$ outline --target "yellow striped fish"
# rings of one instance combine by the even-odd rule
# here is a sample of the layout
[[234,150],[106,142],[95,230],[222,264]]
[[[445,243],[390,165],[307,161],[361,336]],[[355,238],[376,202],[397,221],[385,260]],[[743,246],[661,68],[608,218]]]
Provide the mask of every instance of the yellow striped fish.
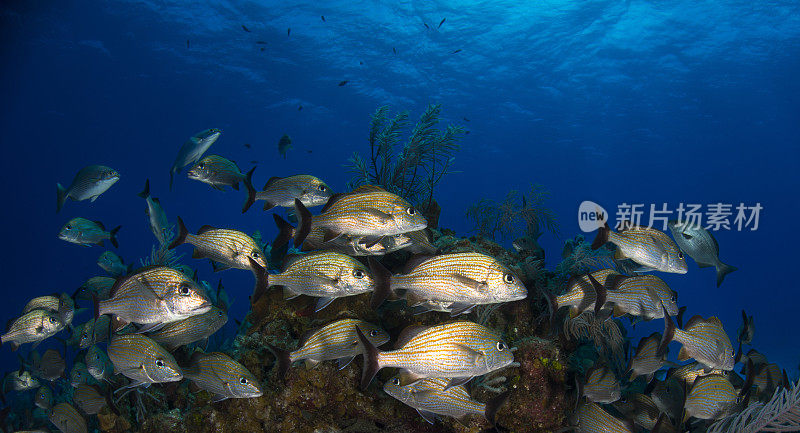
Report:
[[201,388],[207,391],[213,396],[212,403],[231,398],[251,398],[260,397],[263,392],[256,377],[243,366],[223,353],[217,352],[208,353],[194,352],[189,367],[184,370],[184,376],[194,382]]
[[51,423],[62,433],[87,433],[87,427],[86,422],[82,415],[70,404],[65,402],[63,402],[54,406],[48,414],[48,417]]
[[249,260],[255,261],[262,267],[267,267],[266,261],[263,251],[253,239],[245,233],[235,230],[219,229],[206,225],[200,228],[197,235],[189,234],[182,219],[178,216],[179,233],[175,240],[169,245],[169,249],[173,249],[182,244],[187,243],[195,247],[192,257],[198,259],[206,258],[212,261],[215,271],[231,268],[253,270]]
[[45,310],[37,309],[28,312],[12,322],[8,328],[7,332],[0,336],[0,345],[7,343],[11,346],[12,350],[16,350],[21,344],[30,343],[34,343],[34,349],[42,341],[54,335],[65,328],[58,314]]
[[778,365],[773,363],[770,363],[760,366],[755,369],[756,372],[754,376],[753,383],[757,390],[757,393],[771,396],[777,388],[777,387],[785,385],[784,382],[785,371],[782,371]]
[[180,381],[183,377],[182,371],[171,354],[148,337],[140,334],[121,334],[112,336],[107,349],[109,358],[114,366],[115,373],[128,377],[132,382],[128,387],[157,383]]
[[604,285],[609,275],[615,275],[618,273],[611,269],[601,269],[582,276],[571,276],[567,283],[567,292],[557,296],[553,296],[544,290],[539,291],[547,298],[550,311],[551,323],[558,309],[565,307],[569,307],[569,314],[570,318],[576,317],[585,311],[590,309],[594,309],[596,298],[596,291],[589,277],[590,274],[600,285]]
[[45,386],[41,386],[36,392],[34,399],[34,405],[43,409],[47,410],[52,408],[53,398],[53,392],[49,387]]
[[578,426],[581,433],[633,433],[635,430],[631,422],[618,419],[610,414],[597,404],[591,401],[587,401],[579,406],[576,412],[578,420]]
[[75,390],[73,396],[73,401],[82,411],[88,415],[96,415],[106,406],[112,407],[107,396],[95,385],[80,384]]
[[668,376],[682,384],[688,390],[697,378],[713,374],[721,375],[725,375],[725,371],[718,369],[714,369],[706,370],[702,364],[698,362],[693,362],[674,369],[670,369]]
[[35,378],[31,374],[29,371],[21,371],[17,370],[8,373],[4,376],[2,386],[2,394],[4,394],[10,390],[19,391],[24,391],[36,388],[40,386],[40,382]]
[[591,246],[592,250],[597,250],[609,241],[618,247],[615,254],[615,259],[630,259],[644,267],[639,272],[656,270],[666,272],[683,274],[687,273],[687,267],[683,254],[672,239],[663,232],[651,227],[639,226],[626,221],[621,224],[619,232],[612,231],[607,224],[598,229],[598,233]]
[[651,381],[655,372],[662,368],[666,363],[666,353],[659,353],[658,350],[661,339],[661,333],[655,332],[650,335],[641,339],[636,349],[635,354],[630,361],[628,369],[630,373],[629,381],[633,381],[640,376],[646,376],[647,384]]
[[465,425],[469,415],[476,414],[485,417],[493,426],[497,411],[507,399],[509,392],[507,391],[493,398],[485,404],[471,399],[468,391],[463,385],[447,387],[449,380],[441,378],[433,378],[423,379],[407,385],[402,385],[402,380],[400,376],[395,376],[384,384],[383,390],[390,396],[415,409],[426,421],[433,424],[438,416],[442,415],[457,418]]
[[236,163],[228,159],[218,155],[207,155],[195,164],[186,174],[189,179],[196,180],[208,184],[213,188],[222,191],[225,186],[229,186],[235,190],[239,190],[239,182],[244,182],[246,179],[246,175],[242,173]]
[[[408,273],[393,275],[387,279],[377,280],[376,284],[383,287],[388,286],[392,292],[404,291],[408,306],[419,307],[420,312],[438,309],[450,312],[453,316],[468,312],[476,305],[508,302],[524,299],[527,295],[527,290],[518,276],[491,256],[473,252],[465,252],[423,257],[407,262]],[[376,293],[386,293],[381,289],[376,289]],[[386,277],[386,271],[379,274]]]
[[621,396],[621,391],[619,382],[612,371],[605,367],[594,367],[587,374],[586,382],[583,386],[582,395],[586,397],[591,401],[598,403],[612,403],[618,400]]
[[[379,241],[385,236],[425,229],[428,225],[423,216],[404,199],[377,186],[367,185],[358,188],[351,193],[335,195],[329,200],[319,215],[312,216],[300,200],[295,200],[295,208],[300,222],[294,236],[294,243],[297,248],[301,245],[310,231],[314,229],[321,229],[326,232],[322,242],[327,242],[343,234],[354,236],[365,236],[364,243],[368,246]],[[285,227],[279,227],[281,230],[272,247],[279,247],[285,244],[293,234]]]
[[284,269],[281,273],[268,275],[263,268],[256,270],[257,280],[256,292],[252,298],[254,303],[269,286],[282,286],[287,300],[301,295],[305,295],[319,298],[316,308],[316,312],[330,304],[336,298],[361,294],[373,290],[375,285],[369,270],[359,261],[349,256],[336,252],[323,251],[302,255],[291,255],[286,258]]
[[669,316],[665,313],[665,330],[659,350],[663,354],[668,343],[674,340],[682,344],[678,357],[679,362],[692,358],[704,365],[708,369],[721,369],[727,371],[733,370],[734,364],[734,354],[731,342],[720,320],[716,317],[711,317],[704,319],[700,316],[695,316],[688,320],[684,329],[677,329]]
[[262,191],[256,191],[252,186],[252,170],[245,184],[248,188],[248,198],[243,206],[242,213],[246,212],[255,201],[263,200],[265,203],[263,208],[265,211],[277,206],[281,207],[292,208],[296,199],[300,201],[305,207],[311,207],[323,205],[330,199],[333,194],[329,186],[319,179],[311,175],[296,175],[283,178],[279,177],[273,177],[268,180]]
[[607,302],[601,308],[611,308],[613,317],[618,317],[627,314],[646,320],[650,320],[663,317],[665,309],[672,316],[677,316],[679,312],[677,301],[677,293],[670,289],[668,285],[659,277],[652,275],[626,276],[622,275],[613,275],[608,277],[602,288],[597,288],[598,292],[606,291],[601,296]]
[[400,336],[396,345],[399,349],[391,351],[379,351],[365,336],[361,330],[357,328],[357,333],[365,351],[361,388],[365,389],[379,370],[388,367],[395,367],[403,369],[403,375],[410,382],[421,378],[434,377],[449,378],[448,387],[461,385],[467,382],[473,377],[480,376],[505,367],[514,362],[514,356],[509,346],[493,331],[476,323],[464,321],[458,321],[434,326],[413,326],[406,328]]
[[342,319],[331,323],[313,332],[302,342],[297,350],[289,352],[270,345],[270,347],[278,359],[280,377],[284,377],[286,372],[292,363],[304,360],[308,366],[314,367],[322,361],[331,360],[337,360],[339,369],[343,369],[358,355],[364,353],[356,332],[356,327],[362,330],[367,339],[375,346],[381,346],[389,341],[389,334],[379,327],[358,319]]
[[736,391],[730,382],[726,377],[719,375],[710,375],[700,377],[696,380],[687,397],[684,407],[685,409],[684,422],[690,417],[706,420],[714,419],[718,419],[725,416],[733,411],[737,404],[738,396]]
[[69,327],[73,321],[75,307],[74,300],[67,293],[60,293],[62,294],[37,297],[30,300],[23,309],[22,313],[23,315],[33,310],[38,309],[46,310],[58,314],[62,323],[65,327]]
[[139,331],[146,332],[167,323],[210,311],[211,303],[205,291],[183,273],[170,267],[155,266],[139,270],[135,273],[119,279],[112,290],[111,297],[96,304],[96,317],[108,314],[113,315],[123,322],[144,325]]
[[660,410],[649,396],[639,393],[627,396],[625,400],[618,400],[613,406],[622,414],[627,418],[633,420],[634,423],[647,429],[652,430],[657,422],[660,414]]
[[213,306],[208,312],[190,317],[185,319],[167,324],[160,329],[147,335],[153,340],[168,350],[172,351],[179,347],[203,340],[214,334],[226,324],[228,320],[228,316],[225,310],[215,306]]

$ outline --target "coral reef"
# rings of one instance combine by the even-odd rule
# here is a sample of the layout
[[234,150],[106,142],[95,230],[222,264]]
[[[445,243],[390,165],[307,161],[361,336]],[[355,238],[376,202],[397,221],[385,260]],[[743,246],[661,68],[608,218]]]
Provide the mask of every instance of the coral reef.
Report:
[[534,242],[543,234],[543,228],[558,236],[559,232],[558,223],[554,211],[545,205],[550,193],[541,185],[533,184],[528,192],[520,194],[517,190],[510,190],[504,199],[499,203],[486,199],[481,199],[467,210],[466,216],[474,221],[474,231],[480,236],[494,240],[500,235],[501,239],[506,240],[519,236],[525,236]]

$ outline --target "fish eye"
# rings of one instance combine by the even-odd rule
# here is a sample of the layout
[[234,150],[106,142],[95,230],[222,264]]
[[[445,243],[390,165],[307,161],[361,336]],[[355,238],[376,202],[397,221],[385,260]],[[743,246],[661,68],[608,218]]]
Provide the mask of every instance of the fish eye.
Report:
[[251,254],[252,258],[257,259],[260,257],[259,251],[253,250]]
[[219,311],[218,313],[218,317],[223,317],[223,311]]
[[157,359],[155,362],[156,366],[160,367],[164,367],[165,365],[164,361],[161,359]]
[[401,382],[399,377],[396,377],[392,379],[392,383],[396,386],[400,386]]
[[179,292],[181,295],[188,296],[190,292],[190,288],[188,284],[182,284],[179,289]]
[[502,352],[506,350],[507,348],[507,347],[502,341],[498,341],[496,346],[498,351]]
[[204,163],[200,163],[199,165],[198,163],[198,168],[200,169],[204,169],[205,165]]
[[67,224],[65,227],[66,230],[71,230],[72,228],[71,224]]
[[318,188],[320,191],[325,192],[327,189],[328,188],[324,185],[319,185]]
[[678,253],[678,258],[681,259],[685,258],[684,257],[683,253],[681,252]]
[[407,214],[411,216],[414,216],[416,214],[416,210],[412,207],[410,207],[406,209]]
[[248,384],[248,380],[244,377],[240,378],[239,382],[243,385],[247,385]]
[[506,273],[503,277],[504,282],[508,284],[510,284],[514,283],[515,279],[514,275],[510,274],[511,273]]
[[371,330],[369,334],[372,337],[376,337],[378,335],[378,331],[376,330]]
[[365,274],[361,269],[357,269],[353,270],[353,276],[356,278],[360,279],[364,278]]

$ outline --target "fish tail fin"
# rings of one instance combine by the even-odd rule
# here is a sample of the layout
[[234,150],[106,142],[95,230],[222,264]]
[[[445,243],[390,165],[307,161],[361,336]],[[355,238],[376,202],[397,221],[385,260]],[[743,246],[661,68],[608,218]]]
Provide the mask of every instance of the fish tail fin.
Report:
[[254,171],[257,167],[253,167],[247,174],[243,182],[247,190],[248,195],[246,200],[242,208],[242,213],[244,213],[254,204],[256,197],[256,191],[252,183],[252,176]]
[[170,170],[170,177],[169,188],[171,192],[172,190],[173,183],[174,177],[175,171],[176,171],[174,167]]
[[718,288],[723,281],[726,275],[737,270],[739,268],[720,262],[716,269],[717,276],[716,279],[716,284]]
[[373,280],[375,281],[375,287],[370,302],[371,308],[376,309],[391,295],[391,291],[390,284],[391,274],[379,261],[372,257],[369,257],[368,262],[372,275]]
[[591,245],[591,250],[596,250],[603,246],[608,240],[610,229],[607,222],[605,222],[603,227],[599,227],[597,234],[594,240]]
[[677,316],[676,317],[677,324],[678,328],[683,329],[683,317],[687,308],[688,307],[684,306],[679,308],[679,311]]
[[310,231],[312,219],[312,215],[299,199],[295,199],[295,208],[298,219],[298,229],[294,239],[294,243],[295,247],[299,247],[308,235]]
[[115,248],[119,248],[119,244],[116,236],[118,232],[121,228],[121,225],[116,227],[110,231],[110,237],[109,239],[112,244]]
[[539,286],[539,291],[542,296],[547,300],[549,314],[550,330],[551,335],[554,328],[554,322],[556,313],[558,310],[558,304],[555,296],[552,294],[546,291],[547,290]]
[[146,199],[150,194],[150,190],[149,179],[146,179],[145,185],[143,191],[138,194],[139,197]]
[[595,291],[596,296],[594,312],[596,317],[605,304],[607,297],[607,291],[605,286],[601,284],[589,273],[587,275]]
[[496,414],[500,407],[504,405],[510,395],[510,391],[506,391],[489,400],[486,404],[485,408],[484,415],[491,425],[494,426]]
[[286,375],[291,365],[290,352],[286,350],[281,349],[271,344],[267,343],[268,348],[272,351],[276,358],[278,366],[278,376],[281,380],[285,380]]
[[292,237],[295,230],[289,223],[277,214],[273,214],[273,218],[279,230],[279,232],[272,244],[272,248],[278,248],[283,246],[289,242]]
[[356,333],[364,350],[363,357],[363,363],[361,384],[360,385],[362,390],[365,390],[377,373],[380,368],[378,361],[378,350],[364,335],[358,326],[356,326]]
[[665,354],[667,349],[668,344],[673,340],[675,331],[675,324],[669,314],[665,309],[662,304],[662,309],[664,310],[664,314],[665,326],[663,335],[657,351],[658,354],[661,355]]
[[268,275],[266,269],[252,259],[253,258],[248,257],[249,262],[254,274],[256,281],[253,293],[251,297],[251,305],[255,304],[260,297],[266,292],[269,286]]
[[66,189],[59,183],[57,183],[57,214],[61,209],[66,200],[67,196],[66,193]]
[[179,228],[179,234],[168,247],[169,250],[173,249],[182,244],[185,243],[187,235],[188,235],[188,231],[181,217],[178,215],[177,220]]

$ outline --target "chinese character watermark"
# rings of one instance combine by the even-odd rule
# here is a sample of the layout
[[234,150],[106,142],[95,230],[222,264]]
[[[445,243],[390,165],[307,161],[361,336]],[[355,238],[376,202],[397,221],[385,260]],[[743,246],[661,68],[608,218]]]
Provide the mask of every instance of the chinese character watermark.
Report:
[[[670,209],[667,203],[653,204],[634,204],[623,202],[617,206],[615,215],[616,221],[615,227],[619,227],[623,224],[630,224],[650,227],[666,231],[670,220],[676,220],[682,222],[688,227],[701,228],[711,231],[731,230],[742,231],[754,231],[759,228],[760,216],[763,207],[760,202],[750,205],[741,202],[737,205],[719,202],[706,204],[690,203],[679,203],[675,209]],[[609,222],[610,216],[603,207],[596,203],[589,201],[585,201],[580,204],[579,211],[579,225],[582,231],[591,232]]]

